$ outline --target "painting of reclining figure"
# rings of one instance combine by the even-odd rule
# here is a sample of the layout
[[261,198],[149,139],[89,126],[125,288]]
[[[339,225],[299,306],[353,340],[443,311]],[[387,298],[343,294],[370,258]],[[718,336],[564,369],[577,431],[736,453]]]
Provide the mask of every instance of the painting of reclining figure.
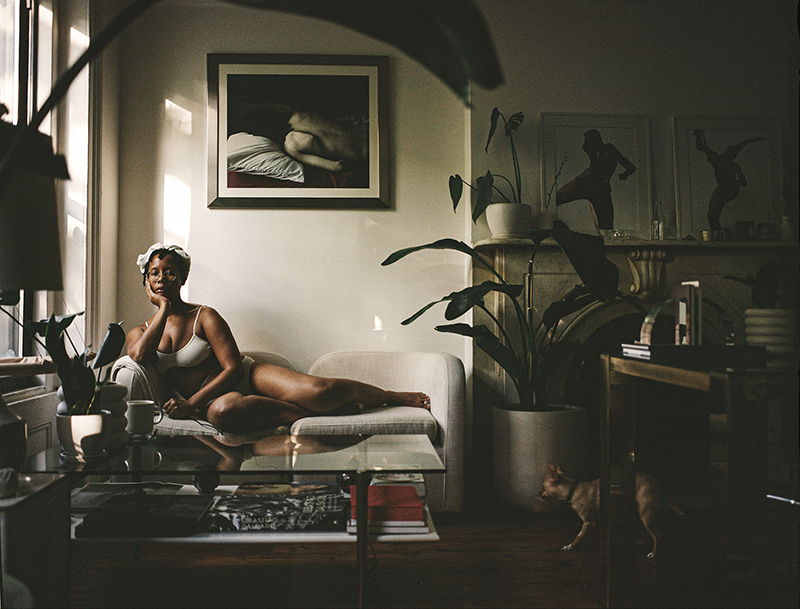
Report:
[[216,128],[210,125],[209,144],[210,157],[209,206],[214,207],[266,207],[324,208],[385,207],[387,203],[385,128],[382,119],[382,96],[379,89],[385,57],[321,56],[209,55],[209,112],[218,118]]

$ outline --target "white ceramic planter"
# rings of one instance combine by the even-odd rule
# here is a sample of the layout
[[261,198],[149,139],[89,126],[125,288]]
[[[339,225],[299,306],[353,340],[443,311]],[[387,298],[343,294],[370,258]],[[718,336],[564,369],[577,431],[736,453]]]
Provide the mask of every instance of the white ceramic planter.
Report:
[[500,238],[526,238],[532,223],[531,207],[524,203],[493,203],[486,207],[485,213],[488,225],[493,237]]
[[109,415],[108,411],[103,411],[99,414],[73,415],[56,415],[57,433],[62,449],[62,454],[66,457],[82,462],[105,454],[108,431],[107,423],[103,423]]
[[551,410],[540,412],[528,412],[493,408],[493,467],[495,491],[500,499],[517,507],[543,514],[559,511],[567,507],[563,502],[539,499],[541,484],[550,463],[562,465],[569,476],[578,479],[585,479],[587,465],[586,460],[587,420],[585,409],[564,405],[553,405]]
[[[127,405],[126,398],[128,389],[125,385],[114,382],[109,382],[101,389],[98,397],[100,404],[100,409],[108,413],[106,420],[106,431],[105,450],[112,450],[126,445],[129,439],[129,435],[125,429],[127,424],[126,415]],[[60,401],[58,407],[57,414],[62,415],[68,413],[61,386],[59,388],[57,394]]]

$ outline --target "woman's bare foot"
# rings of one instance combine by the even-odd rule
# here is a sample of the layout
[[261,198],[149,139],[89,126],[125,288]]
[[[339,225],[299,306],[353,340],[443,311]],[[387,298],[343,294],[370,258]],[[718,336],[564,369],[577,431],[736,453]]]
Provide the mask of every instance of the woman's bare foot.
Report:
[[387,404],[392,405],[400,405],[430,409],[430,398],[425,393],[417,392],[397,392],[387,391],[388,397]]

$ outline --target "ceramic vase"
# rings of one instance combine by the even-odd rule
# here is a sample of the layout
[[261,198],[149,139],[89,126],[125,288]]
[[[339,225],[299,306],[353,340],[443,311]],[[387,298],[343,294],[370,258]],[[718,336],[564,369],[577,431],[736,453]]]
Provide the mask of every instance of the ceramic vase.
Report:
[[556,208],[554,206],[544,210],[538,215],[537,220],[537,228],[542,229],[551,229],[554,227],[554,223],[557,218]]
[[552,405],[545,411],[526,411],[512,410],[507,407],[494,407],[493,412],[493,475],[495,492],[501,500],[519,508],[541,514],[553,513],[567,508],[567,503],[539,498],[542,482],[550,464],[561,464],[570,478],[585,479],[586,469],[587,418],[585,409],[566,405]]
[[531,209],[530,206],[524,203],[492,203],[487,207],[485,212],[487,222],[493,238],[526,238],[532,223]]

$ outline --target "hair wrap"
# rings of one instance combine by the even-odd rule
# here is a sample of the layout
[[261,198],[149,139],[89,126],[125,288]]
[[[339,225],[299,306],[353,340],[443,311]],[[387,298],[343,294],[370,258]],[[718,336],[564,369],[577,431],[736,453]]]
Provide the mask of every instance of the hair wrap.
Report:
[[183,250],[180,246],[174,245],[166,245],[159,243],[153,243],[145,253],[138,256],[137,263],[143,276],[146,272],[148,264],[154,252],[161,250],[167,250],[181,258],[184,262],[186,266],[186,272],[189,272],[191,264],[191,256]]

